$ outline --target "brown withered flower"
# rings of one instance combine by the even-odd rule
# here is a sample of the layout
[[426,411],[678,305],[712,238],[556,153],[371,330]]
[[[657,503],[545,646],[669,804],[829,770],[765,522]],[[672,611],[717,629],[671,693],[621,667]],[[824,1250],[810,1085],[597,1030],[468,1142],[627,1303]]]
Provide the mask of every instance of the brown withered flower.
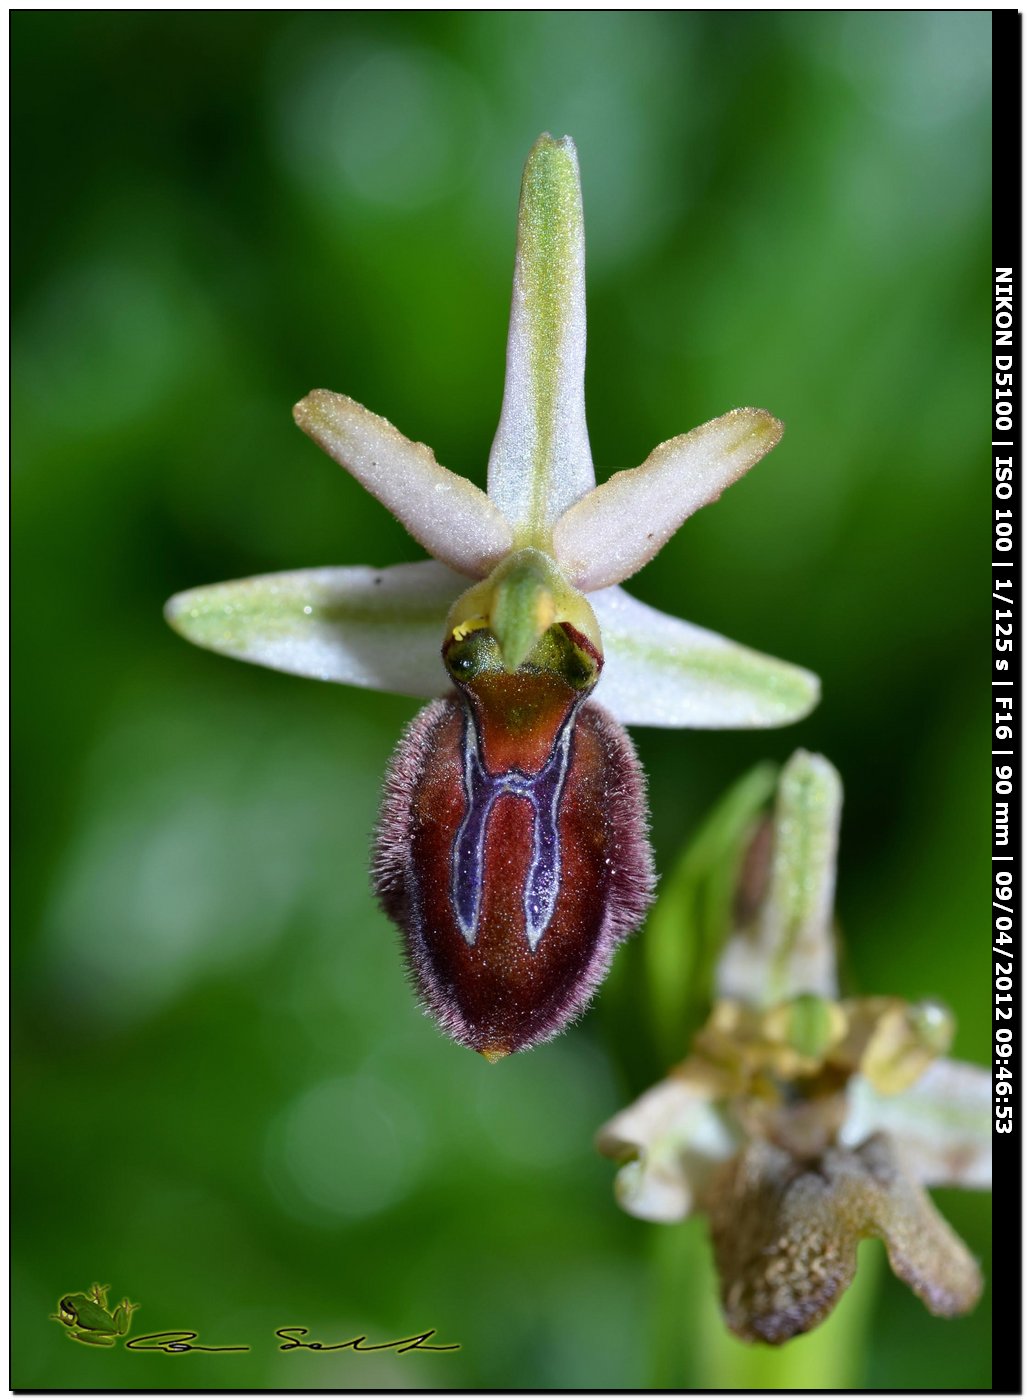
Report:
[[945,1059],[955,1029],[950,1014],[937,1002],[910,1004],[894,997],[838,998],[833,922],[835,867],[842,792],[838,774],[824,758],[798,751],[781,773],[774,813],[757,832],[742,870],[735,927],[719,958],[713,1009],[683,1064],[600,1130],[599,1150],[622,1162],[616,1192],[623,1209],[646,1220],[672,1222],[702,1210],[708,1218],[726,1323],[742,1339],[780,1344],[815,1327],[830,1313],[854,1277],[860,1240],[882,1239],[892,1268],[936,1316],[958,1316],[975,1306],[983,1286],[977,1263],[931,1202],[925,1188],[936,1186],[990,1187],[990,1077],[985,1070]]

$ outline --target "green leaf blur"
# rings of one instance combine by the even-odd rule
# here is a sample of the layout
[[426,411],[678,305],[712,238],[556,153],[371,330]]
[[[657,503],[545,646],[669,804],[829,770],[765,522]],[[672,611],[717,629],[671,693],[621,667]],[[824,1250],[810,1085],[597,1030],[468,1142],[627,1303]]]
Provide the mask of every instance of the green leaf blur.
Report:
[[[295,429],[289,407],[319,384],[351,394],[480,484],[499,412],[520,168],[539,131],[573,134],[581,157],[588,248],[590,437],[601,466],[636,466],[655,443],[744,403],[763,406],[788,424],[782,445],[713,509],[702,511],[631,586],[645,601],[819,673],[824,702],[801,726],[763,734],[637,731],[664,872],[727,788],[761,759],[779,763],[800,743],[835,762],[847,791],[837,903],[853,989],[945,998],[959,1018],[955,1055],[984,1063],[988,1048],[987,506],[990,17],[982,13],[53,13],[12,16],[14,829],[13,1374],[15,1388],[513,1388],[716,1384],[712,1273],[700,1221],[664,1237],[614,1207],[611,1168],[592,1151],[593,1130],[665,1069],[644,991],[645,933],[623,952],[596,1011],[552,1045],[492,1067],[442,1039],[411,1001],[393,932],[368,893],[367,851],[381,773],[414,703],[260,672],[187,647],[161,620],[163,599],[189,585],[289,568],[418,558],[403,529]],[[890,1389],[988,1386],[989,1293],[971,1318],[937,1322],[882,1269],[862,1347],[827,1382]],[[132,1334],[186,1326],[211,1345],[250,1344],[250,1354],[158,1356],[70,1345],[48,1314],[97,1279],[140,1304]],[[273,1329],[293,1324],[326,1341],[396,1338],[435,1327],[457,1354],[279,1353]],[[942,1208],[990,1273],[990,1202],[953,1193]],[[789,1386],[787,1357],[751,1352],[745,1385]],[[674,1309],[681,1343],[665,1354]]]
[[653,1027],[659,1059],[669,1065],[684,1058],[693,1036],[707,1018],[713,998],[717,958],[731,931],[739,877],[748,845],[756,834],[761,814],[771,806],[779,771],[772,764],[760,764],[732,785],[662,881],[659,896],[649,916],[641,949],[647,983],[641,993],[647,998],[647,1022]]

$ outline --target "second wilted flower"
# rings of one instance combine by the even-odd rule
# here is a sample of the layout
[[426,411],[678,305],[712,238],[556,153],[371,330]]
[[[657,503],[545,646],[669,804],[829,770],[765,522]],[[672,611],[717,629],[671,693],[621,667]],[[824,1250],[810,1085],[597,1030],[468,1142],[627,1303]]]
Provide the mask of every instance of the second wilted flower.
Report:
[[617,1199],[627,1212],[652,1221],[677,1221],[698,1210],[707,1214],[727,1325],[742,1338],[779,1344],[816,1326],[834,1308],[855,1274],[858,1242],[869,1237],[883,1239],[893,1271],[939,1316],[956,1316],[974,1307],[983,1286],[977,1264],[932,1204],[925,1186],[990,1186],[990,1077],[985,1070],[944,1059],[954,1031],[950,1015],[936,1002],[909,1004],[896,997],[839,998],[832,917],[841,787],[836,771],[825,759],[799,751],[781,773],[774,815],[758,824],[741,867],[732,933],[719,958],[713,1009],[683,1064],[600,1131],[599,1149],[623,1163],[617,1177]]

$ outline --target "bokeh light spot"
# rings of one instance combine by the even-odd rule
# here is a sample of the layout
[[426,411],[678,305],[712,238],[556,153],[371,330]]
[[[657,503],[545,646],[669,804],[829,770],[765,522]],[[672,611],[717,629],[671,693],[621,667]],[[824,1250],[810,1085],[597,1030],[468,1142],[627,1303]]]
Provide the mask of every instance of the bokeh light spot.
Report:
[[472,178],[482,143],[484,106],[480,90],[464,69],[450,59],[426,49],[365,44],[329,45],[309,43],[296,51],[280,105],[281,146],[288,164],[304,183],[316,189],[319,202],[355,195],[369,203],[397,209],[415,209],[445,197]]
[[301,1093],[270,1128],[267,1143],[267,1173],[278,1198],[289,1213],[310,1223],[329,1223],[337,1219],[359,1219],[377,1215],[402,1200],[413,1189],[422,1171],[425,1138],[423,1116],[416,1106],[383,1081],[366,1075],[326,1079]]

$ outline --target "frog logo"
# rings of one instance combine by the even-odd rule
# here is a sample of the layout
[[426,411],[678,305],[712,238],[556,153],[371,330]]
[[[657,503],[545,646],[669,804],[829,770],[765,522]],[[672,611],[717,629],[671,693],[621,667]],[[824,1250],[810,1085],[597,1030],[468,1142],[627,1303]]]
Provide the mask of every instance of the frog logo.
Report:
[[89,1345],[113,1347],[119,1337],[127,1336],[131,1323],[131,1316],[138,1306],[125,1299],[112,1311],[108,1309],[107,1297],[110,1286],[94,1284],[88,1293],[75,1293],[62,1296],[58,1304],[58,1312],[49,1317],[62,1323],[69,1339]]

